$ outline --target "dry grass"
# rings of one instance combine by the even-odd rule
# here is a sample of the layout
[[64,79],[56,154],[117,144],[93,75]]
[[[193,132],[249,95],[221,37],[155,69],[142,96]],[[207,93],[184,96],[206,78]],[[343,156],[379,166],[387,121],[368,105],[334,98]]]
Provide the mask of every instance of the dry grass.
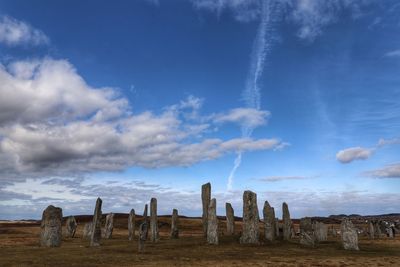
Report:
[[[95,248],[88,247],[88,241],[81,239],[83,224],[79,225],[76,238],[70,239],[64,239],[61,248],[43,248],[38,246],[39,226],[34,224],[0,224],[0,266],[125,266],[264,266],[400,266],[400,239],[384,239],[371,241],[365,238],[360,238],[360,251],[346,251],[342,249],[339,240],[331,238],[314,249],[301,247],[296,240],[292,242],[279,242],[272,244],[262,244],[254,246],[240,245],[238,241],[239,237],[239,232],[233,237],[221,236],[219,246],[207,245],[201,233],[201,221],[197,219],[181,219],[181,238],[177,240],[168,240],[169,218],[160,218],[161,240],[155,244],[147,242],[145,253],[137,253],[137,240],[130,243],[127,239],[127,232],[125,220],[117,220],[112,240],[102,240],[102,246]],[[225,229],[224,222],[220,222],[220,228],[223,233]],[[241,228],[237,221],[237,231]]]

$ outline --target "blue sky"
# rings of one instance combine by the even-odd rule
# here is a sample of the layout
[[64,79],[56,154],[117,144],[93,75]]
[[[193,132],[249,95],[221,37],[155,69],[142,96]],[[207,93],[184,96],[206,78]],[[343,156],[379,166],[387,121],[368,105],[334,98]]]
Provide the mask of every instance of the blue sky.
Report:
[[358,0],[311,1],[307,0],[195,0],[153,1],[137,0],[112,3],[93,1],[76,2],[66,1],[0,1],[0,201],[0,219],[39,218],[43,209],[51,203],[62,207],[65,215],[91,213],[97,196],[103,197],[104,212],[128,212],[132,207],[140,213],[151,197],[157,197],[161,214],[166,214],[177,208],[185,215],[200,215],[200,185],[210,180],[220,215],[224,214],[224,202],[232,202],[236,214],[241,215],[242,190],[254,190],[258,195],[259,209],[267,199],[280,215],[281,203],[286,200],[294,217],[347,213],[374,214],[398,212],[400,180],[400,36],[400,6],[396,1]]

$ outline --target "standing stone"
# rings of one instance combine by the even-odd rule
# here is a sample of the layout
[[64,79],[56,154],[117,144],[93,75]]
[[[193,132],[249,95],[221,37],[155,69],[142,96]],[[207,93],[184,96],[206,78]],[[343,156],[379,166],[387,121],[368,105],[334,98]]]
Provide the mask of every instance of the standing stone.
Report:
[[310,217],[304,217],[306,218],[302,218],[301,217],[299,226],[300,228],[300,233],[304,233],[303,232],[310,234],[313,232],[313,227],[312,222]]
[[178,211],[177,209],[173,209],[173,211],[171,219],[171,227],[170,238],[174,239],[178,239],[179,237],[179,228],[178,224],[179,222]]
[[143,214],[143,222],[146,223],[146,227],[142,229],[146,230],[145,231],[145,237],[147,241],[148,233],[148,228],[149,230],[148,223],[148,204],[145,204],[145,206]]
[[265,201],[263,210],[264,220],[264,229],[265,239],[268,241],[273,242],[276,238],[276,222],[274,208],[269,205],[268,201]]
[[61,245],[62,237],[62,209],[54,206],[50,205],[43,211],[41,224],[40,245],[47,247],[57,247]]
[[327,241],[328,229],[327,225],[321,222],[315,222],[314,225],[314,232],[315,238],[317,242]]
[[389,226],[389,227],[386,228],[387,237],[392,238],[394,238],[394,233],[393,228]]
[[151,238],[150,236],[151,242],[158,242],[159,238],[158,220],[157,215],[157,199],[155,198],[151,198],[150,207],[150,228]]
[[375,233],[375,237],[380,238],[381,238],[382,233],[380,225],[380,222],[379,221],[375,221],[374,225]]
[[102,212],[101,208],[102,204],[102,201],[99,197],[96,202],[93,219],[92,226],[91,236],[90,241],[90,246],[100,246],[101,237],[101,222]]
[[374,239],[375,237],[375,232],[374,225],[372,221],[369,221],[368,226],[368,231],[369,237],[370,239]]
[[74,216],[69,216],[66,221],[66,225],[67,235],[68,237],[73,238],[76,232],[77,224],[77,223]]
[[132,208],[129,214],[128,221],[128,240],[131,241],[134,239],[135,231],[135,210],[133,209]]
[[112,237],[113,227],[113,223],[114,215],[115,214],[111,213],[106,216],[106,220],[104,232],[104,238],[109,239],[113,238]]
[[302,245],[311,247],[315,247],[315,237],[313,233],[307,232],[301,232],[300,235],[300,239],[299,243]]
[[357,231],[354,226],[352,222],[347,218],[344,218],[341,224],[341,236],[343,247],[346,250],[359,250],[358,243],[358,236]]
[[291,238],[291,233],[292,223],[290,217],[289,209],[287,203],[283,202],[282,206],[283,216],[283,239],[286,240],[290,240]]
[[230,203],[226,203],[226,219],[227,231],[227,235],[233,235],[234,233],[235,224],[234,217],[234,211],[232,206]]
[[92,231],[92,222],[89,222],[84,225],[83,234],[83,238],[89,240],[90,240]]
[[210,202],[210,206],[209,204],[207,219],[208,217],[207,236],[207,240],[209,244],[213,244],[218,245],[219,240],[218,239],[218,221],[216,213],[216,200],[214,197]]
[[201,192],[202,201],[203,213],[202,215],[203,231],[204,236],[207,236],[208,217],[208,208],[210,204],[211,194],[211,184],[209,183],[207,183],[202,185],[202,194]]
[[330,232],[333,237],[336,237],[337,236],[337,232],[335,228],[333,227],[335,226],[331,226],[331,228]]
[[138,251],[140,252],[144,252],[145,242],[147,238],[147,234],[148,230],[147,231],[148,226],[147,225],[147,221],[145,221],[141,223],[139,227],[139,231],[138,246]]
[[245,191],[243,195],[243,224],[242,235],[240,239],[240,244],[259,244],[259,216],[257,202],[257,196],[255,192],[249,191]]

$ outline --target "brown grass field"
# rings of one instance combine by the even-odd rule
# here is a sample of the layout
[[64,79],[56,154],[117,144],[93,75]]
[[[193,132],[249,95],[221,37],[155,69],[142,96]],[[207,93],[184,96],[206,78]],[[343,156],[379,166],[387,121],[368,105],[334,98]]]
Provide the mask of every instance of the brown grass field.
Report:
[[[40,229],[38,222],[24,223],[14,223],[6,222],[0,223],[0,266],[101,266],[248,266],[400,266],[400,238],[388,239],[370,240],[366,237],[360,236],[360,251],[346,251],[341,248],[340,237],[334,238],[330,236],[328,241],[321,243],[315,248],[302,247],[295,238],[292,242],[279,241],[272,244],[265,244],[262,238],[260,245],[239,245],[241,222],[237,221],[236,226],[237,234],[233,236],[224,236],[225,228],[225,221],[220,220],[220,246],[208,245],[201,231],[201,220],[197,218],[180,218],[180,239],[171,241],[168,237],[170,222],[170,217],[159,217],[161,240],[157,243],[146,242],[146,248],[144,253],[138,253],[137,239],[131,242],[127,241],[127,218],[116,218],[112,240],[102,240],[102,247],[88,247],[89,242],[82,239],[83,221],[79,222],[77,233],[74,238],[64,238],[61,247],[55,248],[45,248],[37,246]],[[259,228],[262,234],[262,223]]]

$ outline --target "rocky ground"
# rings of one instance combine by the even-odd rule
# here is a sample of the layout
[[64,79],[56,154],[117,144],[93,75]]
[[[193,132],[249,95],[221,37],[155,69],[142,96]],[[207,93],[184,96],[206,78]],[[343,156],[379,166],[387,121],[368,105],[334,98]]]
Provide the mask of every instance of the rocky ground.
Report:
[[[81,239],[84,222],[90,220],[90,216],[77,217],[78,229],[75,238],[64,238],[60,248],[43,248],[38,246],[40,228],[38,222],[32,221],[16,223],[6,222],[0,222],[0,266],[163,266],[400,266],[400,236],[393,239],[387,239],[369,240],[366,236],[360,235],[360,251],[346,251],[342,249],[339,237],[329,237],[328,241],[319,244],[316,249],[299,246],[297,238],[290,242],[278,242],[271,244],[264,244],[262,239],[261,245],[239,245],[241,222],[236,221],[236,234],[232,237],[222,235],[226,230],[224,221],[220,220],[219,230],[221,234],[220,245],[216,246],[208,245],[202,235],[202,226],[200,218],[180,218],[180,239],[171,241],[168,237],[170,226],[170,217],[161,217],[159,221],[161,240],[154,244],[147,241],[145,252],[139,254],[137,250],[138,246],[137,238],[132,242],[128,242],[127,215],[116,215],[113,238],[109,240],[102,240],[102,247],[89,247],[89,241]],[[334,224],[335,228],[339,229],[339,225]],[[263,226],[260,222],[260,231]]]

